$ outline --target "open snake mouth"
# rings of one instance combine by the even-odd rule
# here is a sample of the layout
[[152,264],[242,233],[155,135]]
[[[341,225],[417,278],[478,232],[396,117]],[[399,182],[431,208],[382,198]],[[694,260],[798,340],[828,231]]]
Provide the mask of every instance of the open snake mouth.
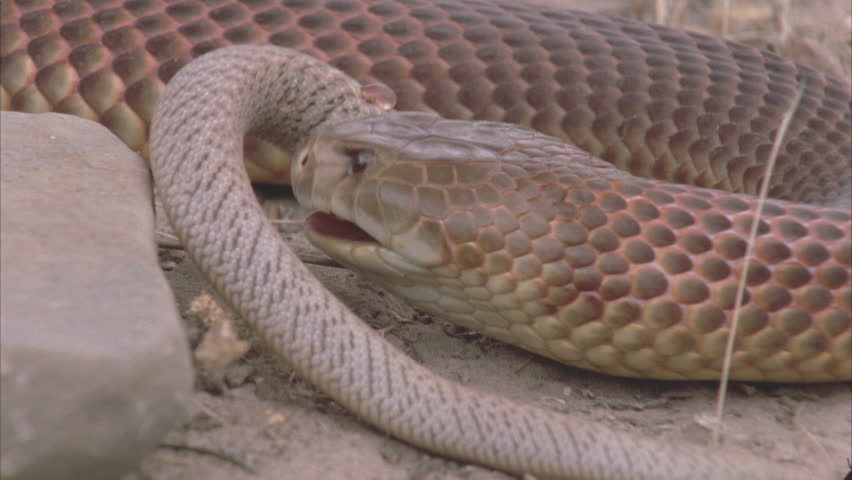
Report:
[[328,237],[351,243],[357,242],[362,243],[379,243],[376,239],[352,222],[338,218],[334,214],[322,212],[316,212],[307,217],[307,223],[310,229],[319,234]]
[[[425,294],[419,290],[423,285],[423,279],[434,277],[425,268],[402,254],[387,247],[354,223],[343,219],[330,212],[315,212],[307,218],[306,236],[314,246],[341,265],[372,279],[393,293],[413,301]],[[406,288],[414,288],[410,293]],[[411,278],[420,279],[418,283]]]

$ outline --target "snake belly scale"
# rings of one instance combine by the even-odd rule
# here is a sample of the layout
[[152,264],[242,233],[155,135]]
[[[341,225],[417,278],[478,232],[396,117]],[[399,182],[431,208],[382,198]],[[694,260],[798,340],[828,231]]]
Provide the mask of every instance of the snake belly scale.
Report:
[[[456,154],[475,154],[482,176],[506,176],[480,203],[502,194],[519,214],[535,189],[545,190],[526,210],[574,199],[574,210],[515,222],[527,239],[552,238],[569,241],[571,281],[587,288],[546,294],[570,300],[615,296],[611,307],[582,300],[564,317],[597,326],[638,314],[623,295],[652,300],[660,296],[647,292],[647,249],[668,276],[683,275],[648,319],[697,326],[700,339],[719,331],[719,310],[730,294],[706,286],[733,276],[750,199],[695,188],[670,186],[634,179],[550,137],[507,126],[467,127],[412,114],[386,114],[377,121],[378,108],[362,100],[357,84],[303,56],[271,48],[216,52],[181,72],[153,127],[152,164],[170,218],[190,252],[214,285],[299,372],[364,419],[405,440],[437,452],[517,472],[568,478],[798,478],[797,474],[751,459],[706,456],[700,448],[651,444],[607,429],[461,388],[435,376],[391,348],[323,290],[262,219],[242,170],[242,134],[248,131],[281,145],[287,158],[307,151],[294,165],[294,185],[302,200],[354,222],[376,239],[404,236],[418,222],[443,235],[443,254],[420,248],[413,261],[394,257],[393,266],[459,275],[438,263],[481,241],[462,241],[476,227],[487,227],[486,213],[464,212],[461,194],[447,193],[443,205],[455,228],[411,219],[412,211],[425,218],[441,209],[442,201],[424,202],[395,187],[429,188],[429,164],[457,162]],[[222,4],[210,9],[189,1],[163,8],[152,2],[132,2],[127,10],[106,2],[95,8],[75,3],[58,6],[2,4],[3,108],[64,111],[103,121],[134,147],[145,150],[146,126],[164,84],[189,58],[234,41],[298,46],[360,78],[375,77],[396,88],[401,107],[433,109],[447,116],[515,121],[567,139],[593,154],[641,175],[743,192],[755,191],[774,130],[798,85],[805,84],[805,96],[786,143],[771,194],[782,199],[843,205],[849,194],[849,85],[766,53],[711,38],[579,13],[531,11],[500,2],[303,2]],[[778,203],[770,205],[762,267],[751,282],[754,303],[762,306],[746,324],[754,340],[745,344],[774,359],[745,369],[742,377],[790,381],[848,380],[852,373],[850,355],[849,210]],[[374,153],[360,186],[332,186],[341,195],[316,195],[315,184],[328,186],[361,150]],[[544,272],[552,248],[531,245],[543,254],[519,266],[518,274],[566,280],[567,272]],[[290,181],[275,157],[251,164],[255,180]],[[358,267],[329,236],[329,218],[317,217],[314,238]],[[552,159],[561,155],[602,173],[597,179],[556,168]],[[617,344],[616,332],[589,331],[577,337],[594,347]],[[369,207],[390,187],[403,208],[388,214]],[[613,354],[585,356],[585,367],[605,370]],[[699,345],[677,332],[661,343],[663,348]],[[689,358],[674,364],[697,379],[709,377]],[[377,169],[397,165],[392,181],[368,181]],[[562,312],[535,312],[548,302],[538,301],[523,314],[559,319]],[[516,332],[509,339],[536,351],[535,339]],[[508,250],[523,252],[523,241],[505,239]],[[642,345],[643,334],[628,333],[625,343]],[[415,162],[426,162],[419,173],[399,173]],[[652,224],[634,239],[637,219]],[[468,172],[460,166],[452,178],[461,185]],[[354,209],[339,203],[357,190]],[[189,118],[182,105],[203,104]],[[554,168],[529,166],[533,157]],[[317,134],[304,150],[297,149],[310,134]],[[407,236],[409,250],[423,234]],[[291,80],[294,71],[315,82]],[[714,340],[704,350],[719,350]]]

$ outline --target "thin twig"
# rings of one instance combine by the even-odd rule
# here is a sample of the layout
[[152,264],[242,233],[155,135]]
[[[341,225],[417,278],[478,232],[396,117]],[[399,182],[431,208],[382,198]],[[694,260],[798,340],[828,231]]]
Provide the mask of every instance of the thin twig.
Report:
[[[306,264],[324,267],[346,269],[344,266],[332,259],[321,254],[307,254],[303,251],[297,249],[295,252],[302,262]],[[181,251],[186,249],[180,243],[168,243],[160,241],[156,243],[159,249]]]
[[823,458],[826,465],[831,465],[831,458],[824,446],[822,444],[803,424],[801,420],[801,415],[804,409],[804,405],[800,405],[795,409],[792,423],[799,431],[803,433],[808,440],[814,445],[819,453]]
[[269,219],[270,223],[274,224],[302,224],[306,222],[306,218],[302,218],[300,219]]
[[739,321],[740,308],[743,300],[746,280],[763,209],[768,192],[771,176],[781,145],[790,123],[801,100],[806,85],[802,84],[797,92],[790,107],[785,114],[778,129],[766,167],[763,181],[760,190],[745,254],[743,269],[738,283],[732,320],[729,334],[727,340],[716,405],[716,417],[713,430],[712,441],[714,445],[718,444],[719,435],[728,383],[734,345]]
[[686,0],[681,0],[676,2],[675,2],[668,15],[667,26],[684,29],[685,21],[685,13],[689,2]]
[[720,29],[720,37],[727,38],[729,28],[729,24],[731,4],[730,0],[723,0],[722,5],[722,9]]
[[155,233],[160,236],[165,237],[172,240],[179,240],[178,237],[172,234],[162,230],[156,230]]
[[520,373],[524,368],[530,364],[532,360],[532,356],[528,356],[514,371],[515,374]]
[[665,25],[668,19],[667,15],[668,11],[668,8],[666,0],[656,0],[655,5],[655,23],[661,25]]
[[182,442],[172,441],[165,441],[160,444],[160,447],[193,452],[199,454],[212,456],[233,464],[241,468],[251,474],[257,474],[258,472],[244,461],[231,454],[226,452],[221,449],[205,447]]
[[792,32],[791,21],[790,23],[791,5],[791,0],[780,0],[780,12],[778,16],[779,30],[779,46],[786,46],[788,42],[788,39]]

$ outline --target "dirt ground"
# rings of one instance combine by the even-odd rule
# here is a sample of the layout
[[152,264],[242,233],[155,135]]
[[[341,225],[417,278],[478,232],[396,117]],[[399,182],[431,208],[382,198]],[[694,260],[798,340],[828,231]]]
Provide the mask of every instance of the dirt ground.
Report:
[[[513,478],[502,473],[441,458],[408,446],[370,427],[291,373],[291,369],[256,341],[249,330],[237,320],[237,335],[252,343],[249,352],[218,375],[199,375],[190,420],[170,435],[165,445],[146,458],[138,470],[122,480],[224,479],[492,479]],[[381,330],[394,345],[438,373],[466,385],[523,402],[572,413],[617,430],[640,433],[655,441],[706,444],[710,437],[706,421],[714,412],[717,385],[710,383],[679,383],[618,379],[570,368],[420,314],[344,269],[317,266],[312,268],[322,281],[370,325]],[[782,464],[831,465],[843,479],[852,453],[852,396],[849,385],[784,385],[734,384],[728,398],[723,448],[740,449]],[[741,19],[728,25],[733,37],[770,46],[848,78],[850,66],[850,6],[848,0],[795,1],[785,23],[776,17],[785,10],[780,1],[733,1],[732,16]],[[200,292],[210,288],[180,251],[164,251],[161,257],[183,313]],[[655,20],[654,1],[598,0],[549,3]],[[672,4],[666,8],[676,26],[718,33],[719,19],[701,2],[691,2],[681,16]],[[196,346],[205,329],[193,315],[186,315],[189,340]],[[306,255],[311,248],[298,233],[300,225],[287,226],[288,236]],[[304,213],[294,209],[293,218],[304,218]]]

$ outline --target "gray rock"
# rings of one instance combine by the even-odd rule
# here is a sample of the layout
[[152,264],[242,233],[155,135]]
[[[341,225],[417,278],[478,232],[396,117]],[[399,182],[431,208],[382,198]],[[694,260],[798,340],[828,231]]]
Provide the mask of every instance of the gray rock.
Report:
[[192,375],[189,352],[170,290],[158,265],[154,241],[149,174],[143,162],[105,128],[92,122],[65,115],[2,112],[0,135],[0,329],[0,477],[7,479],[65,478],[114,479],[134,466],[184,416],[191,393]]

